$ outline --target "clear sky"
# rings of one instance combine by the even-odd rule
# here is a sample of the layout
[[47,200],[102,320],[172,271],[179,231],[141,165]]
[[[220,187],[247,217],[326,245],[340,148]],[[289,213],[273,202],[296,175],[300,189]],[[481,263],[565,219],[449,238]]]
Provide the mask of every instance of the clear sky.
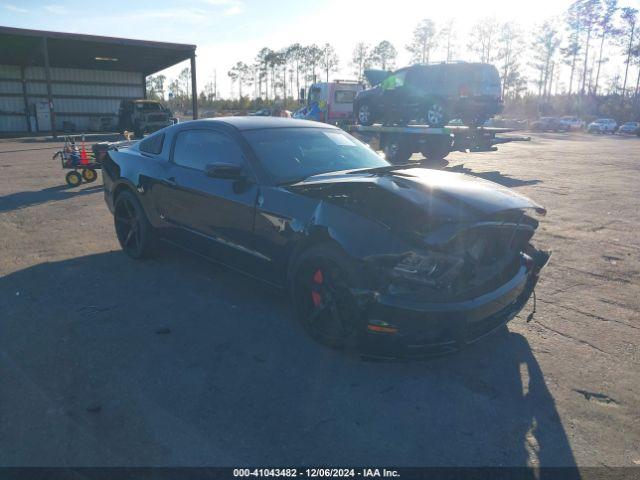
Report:
[[[335,46],[340,58],[340,71],[335,77],[349,77],[351,52],[357,41],[376,43],[384,39],[391,41],[399,51],[398,65],[407,64],[408,56],[404,47],[409,42],[413,28],[420,19],[428,17],[441,24],[453,18],[460,33],[458,41],[463,47],[467,42],[464,37],[470,25],[480,18],[492,16],[500,21],[515,20],[524,28],[531,28],[545,19],[563,14],[571,0],[459,0],[453,1],[405,0],[192,0],[188,2],[161,0],[102,0],[68,1],[0,0],[0,25],[27,28],[196,44],[199,89],[212,78],[214,68],[217,72],[218,86],[224,96],[229,93],[229,82],[226,73],[237,60],[251,62],[260,48],[265,46],[275,49],[297,42],[304,44],[329,42]],[[640,0],[620,0],[620,5],[640,8]],[[175,76],[181,65],[164,72],[169,76]]]

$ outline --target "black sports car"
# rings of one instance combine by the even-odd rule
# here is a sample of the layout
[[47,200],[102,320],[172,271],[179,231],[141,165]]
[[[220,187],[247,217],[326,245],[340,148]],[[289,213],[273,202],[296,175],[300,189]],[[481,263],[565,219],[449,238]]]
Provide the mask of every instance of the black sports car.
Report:
[[105,199],[114,216],[116,234],[124,251],[134,259],[150,255],[158,238],[288,290],[299,319],[316,339],[335,346],[358,346],[408,355],[452,351],[501,327],[515,315],[527,301],[549,256],[529,243],[539,223],[531,215],[545,210],[525,197],[499,185],[467,175],[418,168],[419,164],[392,166],[366,146],[338,128],[310,121],[261,117],[244,117],[186,122],[168,127],[130,145],[111,149],[103,164]]

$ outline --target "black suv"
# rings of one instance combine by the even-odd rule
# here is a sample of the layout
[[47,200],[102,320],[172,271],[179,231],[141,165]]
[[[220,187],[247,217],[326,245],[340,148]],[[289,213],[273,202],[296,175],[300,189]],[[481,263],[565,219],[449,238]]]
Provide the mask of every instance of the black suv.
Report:
[[451,119],[461,119],[465,125],[480,125],[503,109],[500,78],[496,68],[489,64],[460,62],[425,65],[415,65],[392,72],[371,71],[364,73],[375,87],[360,92],[355,99],[354,110],[359,123],[363,125],[371,125],[381,121],[386,124],[419,121],[435,127],[445,126]]

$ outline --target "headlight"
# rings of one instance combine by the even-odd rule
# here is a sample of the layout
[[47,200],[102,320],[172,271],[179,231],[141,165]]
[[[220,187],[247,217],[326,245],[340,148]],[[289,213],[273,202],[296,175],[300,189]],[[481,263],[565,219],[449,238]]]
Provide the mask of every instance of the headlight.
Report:
[[438,271],[439,265],[437,259],[433,256],[424,256],[413,253],[411,253],[403,258],[393,269],[394,273],[401,276],[418,277],[433,277]]
[[422,252],[418,253],[411,251],[401,254],[386,254],[369,256],[366,260],[376,267],[376,271],[384,276],[386,284],[412,284],[416,286],[446,287],[459,272],[465,261],[459,256],[435,252]]
[[391,270],[391,275],[396,281],[436,287],[440,287],[447,286],[458,273],[464,263],[461,257],[436,252],[420,253],[410,252],[402,257]]

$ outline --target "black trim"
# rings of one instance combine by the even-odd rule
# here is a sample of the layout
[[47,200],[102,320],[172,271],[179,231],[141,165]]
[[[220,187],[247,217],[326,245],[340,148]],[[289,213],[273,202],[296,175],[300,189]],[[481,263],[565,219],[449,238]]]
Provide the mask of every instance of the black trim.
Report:
[[[123,96],[83,95],[57,95],[55,94],[51,97],[54,99],[81,99],[114,100],[120,100],[127,99],[136,100],[140,98],[139,96]],[[22,97],[22,93],[0,93],[0,97]],[[27,93],[26,97],[32,98],[36,98],[40,97],[47,98],[47,94],[31,94]]]
[[[130,87],[141,88],[141,84],[137,83],[107,82],[83,81],[56,80],[52,80],[50,84],[71,85],[81,85],[104,86],[113,86]],[[0,83],[6,83],[21,82],[21,78],[0,78]],[[46,80],[25,78],[26,83],[46,84]],[[80,70],[89,70],[87,69],[77,69]]]

